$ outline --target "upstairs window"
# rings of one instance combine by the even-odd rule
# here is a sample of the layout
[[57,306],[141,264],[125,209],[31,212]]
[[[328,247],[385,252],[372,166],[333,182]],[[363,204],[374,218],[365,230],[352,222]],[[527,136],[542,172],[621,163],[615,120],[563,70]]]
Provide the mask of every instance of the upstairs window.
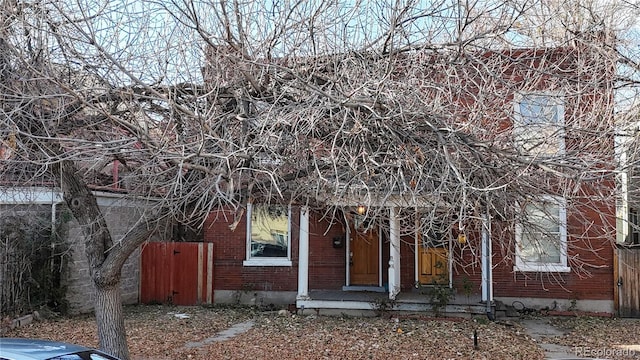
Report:
[[565,149],[564,134],[564,100],[562,96],[558,94],[547,94],[529,93],[516,95],[514,100],[514,135],[516,146],[523,152],[530,155],[539,156],[550,156],[563,154]]
[[291,239],[290,232],[291,224],[290,219],[291,211],[290,207],[277,205],[247,204],[247,255],[243,265],[248,266],[291,266],[291,254],[290,247]]
[[566,204],[563,198],[547,197],[540,202],[527,204],[522,210],[522,221],[516,225],[516,271],[564,272],[568,272],[567,257],[567,233]]

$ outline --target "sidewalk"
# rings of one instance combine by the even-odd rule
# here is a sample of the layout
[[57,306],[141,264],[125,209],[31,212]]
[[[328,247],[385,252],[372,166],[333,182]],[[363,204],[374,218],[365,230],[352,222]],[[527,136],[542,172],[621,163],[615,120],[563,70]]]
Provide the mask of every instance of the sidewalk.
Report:
[[606,359],[583,357],[578,356],[578,355],[573,347],[558,345],[545,342],[545,337],[553,337],[565,335],[565,332],[552,325],[549,320],[544,318],[542,319],[524,319],[518,321],[525,329],[528,334],[532,337],[545,352],[546,359],[565,360],[592,359],[590,360],[608,360]]

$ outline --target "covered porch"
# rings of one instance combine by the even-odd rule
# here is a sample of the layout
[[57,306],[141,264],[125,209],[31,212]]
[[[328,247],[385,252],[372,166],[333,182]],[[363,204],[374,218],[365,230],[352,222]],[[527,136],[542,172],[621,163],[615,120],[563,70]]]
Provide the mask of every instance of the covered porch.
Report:
[[[416,286],[421,278],[418,252],[420,239],[418,235],[415,236],[415,256],[401,256],[401,232],[398,206],[383,207],[388,213],[388,228],[385,239],[388,245],[384,244],[381,235],[377,241],[376,273],[373,281],[364,286],[353,281],[353,251],[350,239],[353,235],[347,230],[345,249],[345,268],[346,275],[342,289],[309,289],[309,209],[303,206],[300,212],[300,222],[298,280],[296,306],[299,310],[314,309],[318,311],[337,310],[377,311],[382,307],[389,310],[418,312],[435,310],[429,291],[447,289],[452,293],[445,306],[435,305],[440,313],[477,314],[485,314],[493,311],[493,290],[491,286],[491,263],[490,228],[489,221],[485,219],[481,238],[482,242],[482,293],[473,295],[455,294],[452,277],[452,253],[450,244],[446,257],[446,281],[435,286]],[[403,261],[413,262],[413,274],[409,274],[405,265],[405,274],[401,274]],[[389,246],[385,250],[385,257],[382,256],[382,246]],[[414,276],[415,281],[409,282],[409,276]],[[405,283],[400,283],[403,278]]]

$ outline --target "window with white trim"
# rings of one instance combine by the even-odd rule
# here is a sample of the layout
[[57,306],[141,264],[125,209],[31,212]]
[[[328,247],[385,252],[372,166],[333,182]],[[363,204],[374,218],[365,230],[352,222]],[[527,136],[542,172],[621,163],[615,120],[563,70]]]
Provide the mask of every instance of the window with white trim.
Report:
[[516,146],[522,151],[530,155],[543,156],[549,156],[561,154],[565,152],[564,115],[564,99],[562,95],[550,93],[527,93],[523,94],[517,94],[514,98],[514,121],[513,130]]
[[515,232],[516,238],[516,271],[561,272],[570,272],[567,262],[567,230],[566,203],[563,198],[555,197],[545,197],[540,202],[526,204],[522,209],[522,219],[516,226]]
[[247,218],[246,259],[243,263],[244,266],[292,266],[291,257],[291,208],[279,205],[253,204],[249,203],[247,206]]

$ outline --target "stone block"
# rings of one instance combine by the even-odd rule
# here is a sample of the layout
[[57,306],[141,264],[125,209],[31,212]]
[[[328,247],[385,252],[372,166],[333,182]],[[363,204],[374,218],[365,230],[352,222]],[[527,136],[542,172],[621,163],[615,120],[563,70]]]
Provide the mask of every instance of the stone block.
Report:
[[12,328],[24,326],[29,324],[33,322],[33,316],[31,315],[27,315],[23,316],[13,320],[12,324]]

